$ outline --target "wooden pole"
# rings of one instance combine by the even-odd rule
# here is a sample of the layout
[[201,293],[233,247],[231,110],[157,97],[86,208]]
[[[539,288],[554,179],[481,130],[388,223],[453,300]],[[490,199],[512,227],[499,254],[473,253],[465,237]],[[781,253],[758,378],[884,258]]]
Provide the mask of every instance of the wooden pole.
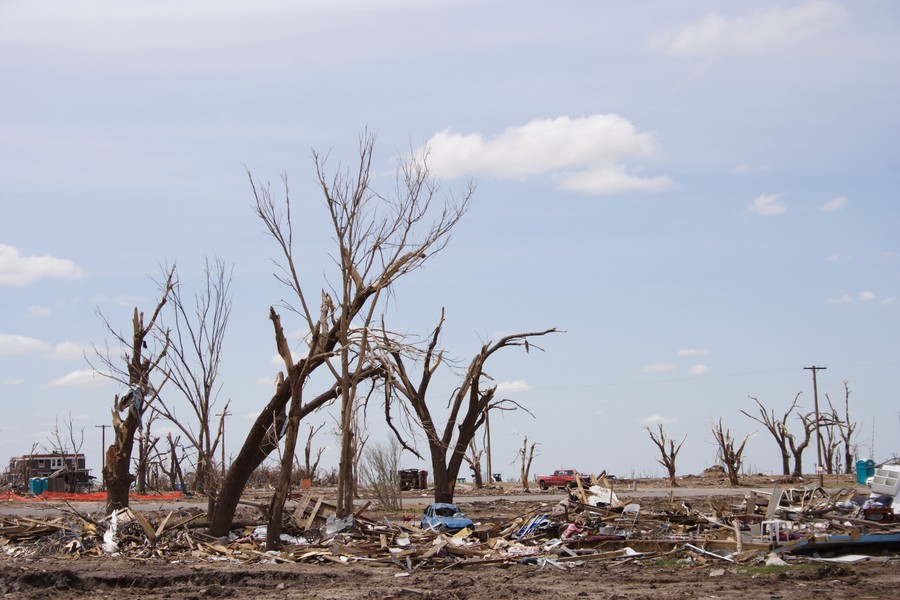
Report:
[[817,441],[817,470],[820,470],[819,475],[819,482],[820,486],[824,486],[824,468],[822,464],[823,456],[823,448],[820,429],[820,415],[817,391],[817,379],[816,375],[818,370],[824,370],[828,367],[810,366],[812,367],[804,367],[804,370],[812,370],[815,410],[815,417]]

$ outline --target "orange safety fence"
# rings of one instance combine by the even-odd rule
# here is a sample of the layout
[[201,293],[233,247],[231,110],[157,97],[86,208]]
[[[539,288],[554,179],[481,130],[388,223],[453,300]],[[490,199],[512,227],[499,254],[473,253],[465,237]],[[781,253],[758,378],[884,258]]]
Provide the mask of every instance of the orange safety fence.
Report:
[[[84,501],[102,501],[106,500],[106,492],[84,493],[74,493],[52,492],[48,491],[36,496],[21,496],[8,491],[0,496],[0,501],[16,501],[55,500]],[[164,494],[130,494],[128,498],[136,500],[174,500],[182,498],[182,493],[178,491]]]

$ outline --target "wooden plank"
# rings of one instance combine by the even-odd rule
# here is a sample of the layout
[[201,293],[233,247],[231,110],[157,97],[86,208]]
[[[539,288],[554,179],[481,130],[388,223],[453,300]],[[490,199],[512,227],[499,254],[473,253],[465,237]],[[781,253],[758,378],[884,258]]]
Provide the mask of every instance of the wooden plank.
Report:
[[319,510],[323,503],[323,498],[319,497],[315,505],[314,509],[310,512],[309,517],[304,528],[308,530],[312,528],[315,518],[317,515]]

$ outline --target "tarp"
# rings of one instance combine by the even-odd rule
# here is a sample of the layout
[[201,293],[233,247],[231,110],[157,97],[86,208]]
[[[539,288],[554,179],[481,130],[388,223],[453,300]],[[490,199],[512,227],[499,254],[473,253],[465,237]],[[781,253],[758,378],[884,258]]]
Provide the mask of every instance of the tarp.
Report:
[[[10,492],[0,495],[0,501],[21,501],[25,502],[39,500],[43,501],[54,500],[85,501],[106,501],[106,492],[101,492],[82,494],[74,493],[52,492],[47,491],[37,496],[21,496]],[[174,500],[182,498],[181,492],[172,492],[164,494],[130,494],[128,498],[136,500]]]

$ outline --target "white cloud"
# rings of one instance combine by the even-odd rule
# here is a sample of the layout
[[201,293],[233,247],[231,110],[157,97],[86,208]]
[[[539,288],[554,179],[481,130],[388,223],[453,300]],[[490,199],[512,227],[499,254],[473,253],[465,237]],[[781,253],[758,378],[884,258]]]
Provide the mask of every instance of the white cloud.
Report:
[[676,417],[665,417],[655,414],[650,416],[641,418],[638,422],[643,426],[648,426],[660,424],[670,424],[678,422],[679,419]]
[[51,346],[47,343],[31,337],[9,334],[0,334],[0,356],[12,356],[47,351]]
[[0,356],[11,356],[38,353],[47,358],[57,360],[70,360],[83,358],[86,347],[72,342],[67,342],[52,344],[38,339],[25,336],[10,334],[0,334]]
[[676,365],[671,363],[658,363],[652,364],[642,367],[641,371],[645,373],[665,373],[673,371],[676,369]]
[[743,175],[749,173],[761,172],[765,172],[769,170],[769,166],[757,166],[749,165],[745,163],[741,163],[736,165],[730,169],[730,173],[736,175]]
[[877,297],[875,293],[871,291],[862,291],[855,295],[849,294],[844,294],[838,297],[830,298],[828,299],[828,303],[833,304],[847,304],[856,301],[862,302],[875,300]]
[[96,304],[112,304],[124,307],[135,307],[145,303],[146,299],[144,296],[136,295],[129,295],[109,296],[100,294],[102,295],[97,295],[91,300]]
[[47,354],[48,357],[59,360],[72,360],[84,358],[86,350],[87,352],[91,348],[72,342],[62,342],[53,346]]
[[835,212],[840,210],[844,208],[847,202],[847,197],[840,196],[830,200],[820,207],[821,210],[825,212]]
[[778,201],[782,194],[762,194],[753,200],[751,204],[747,207],[746,212],[757,214],[763,216],[775,216],[787,212],[787,207]]
[[51,309],[43,306],[34,305],[27,308],[26,312],[26,316],[34,318],[41,318],[49,316],[51,313]]
[[625,159],[647,159],[657,152],[657,144],[652,134],[639,131],[629,120],[614,114],[574,118],[537,119],[521,126],[511,127],[491,139],[486,139],[479,133],[460,134],[445,130],[434,135],[426,144],[429,164],[436,176],[449,178],[482,174],[507,179],[523,180],[539,176],[549,176],[560,189],[595,194],[606,194],[633,191],[653,191],[671,187],[672,181],[667,177],[644,177],[633,173],[625,163]]
[[677,352],[678,356],[688,357],[701,356],[705,356],[710,354],[710,350],[706,349],[684,348],[686,349],[679,349]]
[[503,382],[499,382],[497,386],[497,394],[507,394],[527,392],[531,391],[534,388],[524,380],[516,380],[518,381]]
[[838,3],[830,1],[813,1],[789,8],[775,8],[748,16],[729,18],[716,14],[709,14],[698,21],[675,30],[668,31],[650,40],[650,48],[667,54],[679,56],[713,56],[731,52],[748,55],[771,53],[782,47],[801,42],[832,29],[842,21],[846,13]]
[[109,379],[92,370],[76,370],[64,376],[53,380],[48,383],[46,387],[63,388],[79,388],[98,387],[110,382]]
[[851,259],[851,256],[847,255],[843,255],[838,253],[830,254],[826,259],[827,262],[832,262],[847,261]]
[[17,249],[0,243],[0,285],[9,285],[19,287],[29,285],[45,278],[68,279],[76,279],[82,277],[83,271],[71,261],[48,256],[36,256],[24,257]]
[[2,385],[7,386],[15,386],[23,384],[26,380],[22,378],[6,378],[2,380]]
[[258,411],[254,412],[249,412],[244,415],[243,419],[246,420],[254,420],[258,417],[260,413]]
[[707,374],[712,372],[712,368],[702,364],[698,364],[693,367],[689,370],[689,374],[698,376]]

